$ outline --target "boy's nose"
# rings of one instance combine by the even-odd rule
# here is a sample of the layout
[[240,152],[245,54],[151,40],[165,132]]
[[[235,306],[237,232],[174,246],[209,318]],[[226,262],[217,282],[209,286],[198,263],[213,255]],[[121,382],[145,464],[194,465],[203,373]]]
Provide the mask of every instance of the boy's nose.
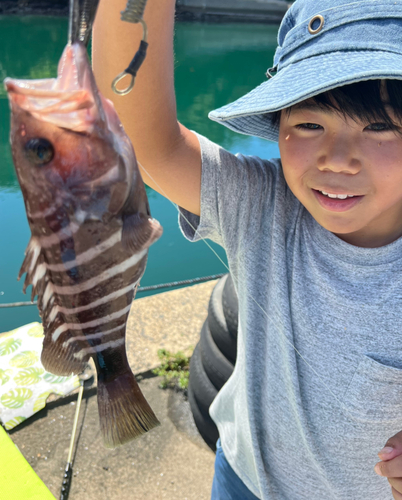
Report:
[[342,137],[334,138],[327,146],[318,159],[318,167],[320,171],[330,171],[338,173],[356,174],[361,170],[362,166],[361,161],[359,158],[357,145],[352,137],[346,137],[343,135]]

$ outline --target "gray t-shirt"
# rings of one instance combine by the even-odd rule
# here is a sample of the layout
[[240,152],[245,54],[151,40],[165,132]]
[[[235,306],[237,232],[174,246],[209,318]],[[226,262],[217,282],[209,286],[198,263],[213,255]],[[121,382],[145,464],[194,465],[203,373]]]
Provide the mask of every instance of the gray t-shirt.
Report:
[[402,238],[387,246],[373,249],[356,247],[346,243],[320,226],[297,200],[286,185],[279,160],[266,161],[252,156],[234,155],[200,136],[202,154],[201,218],[182,210],[182,214],[197,228],[197,232],[180,216],[182,232],[191,240],[209,238],[224,246],[239,299],[238,353],[234,373],[215,399],[210,412],[218,427],[225,456],[236,473],[256,496],[265,500],[392,500],[391,488],[386,478],[380,477],[373,471],[378,452],[389,438],[402,429],[402,357],[401,353],[402,273]]

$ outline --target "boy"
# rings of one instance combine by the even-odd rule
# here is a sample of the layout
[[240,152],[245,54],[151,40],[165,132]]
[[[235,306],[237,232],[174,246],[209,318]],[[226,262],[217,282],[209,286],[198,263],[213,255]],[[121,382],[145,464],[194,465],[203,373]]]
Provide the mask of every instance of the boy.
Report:
[[[211,113],[210,117],[237,131],[279,141],[281,161],[233,155],[177,123],[174,92],[172,39],[174,0],[149,1],[146,11],[150,49],[131,94],[124,98],[113,96],[109,83],[126,66],[139,44],[133,33],[142,31],[119,21],[117,12],[124,9],[124,1],[102,1],[94,34],[94,66],[100,90],[113,100],[143,168],[144,181],[181,207],[180,225],[187,238],[210,237],[225,247],[239,299],[238,353],[235,371],[210,408],[220,432],[212,494],[213,499],[319,500],[328,499],[402,500],[402,359],[401,355],[402,225],[402,2],[391,0],[321,0],[297,0],[287,12],[279,31],[275,67],[268,72],[268,81],[236,102]],[[373,472],[376,454],[386,444],[379,454],[381,461]]]

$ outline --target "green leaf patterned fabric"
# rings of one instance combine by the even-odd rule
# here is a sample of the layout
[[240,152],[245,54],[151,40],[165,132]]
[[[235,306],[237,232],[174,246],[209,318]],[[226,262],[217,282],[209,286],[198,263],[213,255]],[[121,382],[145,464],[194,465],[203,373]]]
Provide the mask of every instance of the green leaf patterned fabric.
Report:
[[51,393],[66,395],[79,386],[79,380],[77,376],[62,377],[46,372],[40,360],[43,341],[43,326],[39,323],[32,323],[0,335],[0,420],[8,431],[13,428],[30,416],[44,408],[46,401]]
[[0,385],[7,383],[10,378],[10,375],[13,371],[9,369],[10,370],[6,370],[0,369]]
[[33,409],[35,413],[39,411],[43,408],[45,407],[47,399],[51,393],[51,391],[47,391],[38,396],[38,397],[35,401]]
[[23,342],[19,339],[9,338],[0,344],[0,356],[8,355],[9,354],[16,351],[21,345],[22,343]]
[[35,325],[31,327],[27,332],[28,335],[32,337],[37,337],[35,338],[43,337],[43,328],[41,324],[37,323],[32,325]]
[[25,388],[20,388],[9,391],[1,396],[0,400],[3,405],[8,408],[20,408],[25,404],[23,403],[33,395],[32,390]]
[[6,430],[10,430],[15,427],[27,419],[23,416],[18,416],[6,422],[4,425],[6,429]]
[[29,367],[33,365],[38,362],[39,358],[37,352],[33,351],[23,351],[12,358],[10,362],[10,365],[14,367],[24,368]]
[[46,374],[44,377],[45,380],[50,383],[55,384],[59,384],[64,382],[69,379],[69,376],[58,376],[50,373],[46,373]]
[[19,371],[17,375],[14,378],[15,383],[20,386],[26,385],[30,385],[35,384],[39,382],[43,373],[44,373],[44,369],[35,367],[31,367],[24,370]]

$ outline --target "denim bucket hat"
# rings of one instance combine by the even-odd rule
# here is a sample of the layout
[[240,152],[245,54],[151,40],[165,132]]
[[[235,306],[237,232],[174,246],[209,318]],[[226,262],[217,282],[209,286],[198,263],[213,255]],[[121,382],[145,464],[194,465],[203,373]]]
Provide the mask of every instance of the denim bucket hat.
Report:
[[273,113],[314,96],[337,87],[365,80],[380,79],[402,79],[402,0],[364,0],[360,1],[334,0],[296,0],[284,16],[278,32],[278,45],[274,58],[274,67],[267,71],[268,80],[250,92],[234,102],[209,113],[209,118],[220,123],[237,132],[274,141],[278,140],[278,125],[273,122]]

